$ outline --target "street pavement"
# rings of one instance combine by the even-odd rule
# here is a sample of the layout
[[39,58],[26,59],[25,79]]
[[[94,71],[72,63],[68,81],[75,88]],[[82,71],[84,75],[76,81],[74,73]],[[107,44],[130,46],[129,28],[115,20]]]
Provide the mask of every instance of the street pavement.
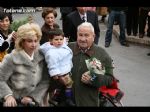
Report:
[[[150,52],[150,48],[149,46],[145,46],[138,44],[130,44],[130,47],[127,47],[121,46],[117,38],[116,39],[116,34],[114,35],[113,33],[112,43],[111,41],[110,47],[106,48],[104,46],[106,30],[107,30],[106,24],[102,23],[99,24],[101,30],[100,35],[99,43],[98,45],[104,48],[109,54],[112,58],[114,62],[115,67],[114,70],[114,74],[119,80],[119,88],[124,91],[125,94],[122,100],[124,106],[150,106],[150,60],[150,56],[145,55],[149,52]],[[36,11],[33,13],[29,13],[30,14],[34,17],[34,21],[38,23],[41,27],[43,23],[44,22],[41,16],[41,11]],[[13,16],[14,20],[19,19],[28,15],[28,13],[17,14],[14,13]],[[61,26],[62,23],[60,19],[61,15],[60,16],[59,8],[56,8],[57,12],[58,12],[58,16],[56,20],[59,25]],[[101,17],[99,15],[99,21]]]
[[[139,38],[139,34],[136,35],[138,36],[134,36],[130,35],[129,37],[126,33],[126,40],[131,43],[140,45],[149,46],[150,48],[150,37],[147,37],[145,34],[143,38]],[[117,39],[119,39],[120,32],[119,27],[119,25],[114,25],[113,28],[114,29],[113,32]]]

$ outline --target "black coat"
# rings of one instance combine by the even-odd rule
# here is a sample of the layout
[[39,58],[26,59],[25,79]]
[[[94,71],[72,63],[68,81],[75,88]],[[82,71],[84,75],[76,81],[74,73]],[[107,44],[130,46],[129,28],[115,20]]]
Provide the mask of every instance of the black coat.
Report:
[[[10,43],[10,46],[9,46],[9,43],[6,41],[3,42],[2,45],[0,46],[0,52],[4,52],[6,49],[9,54],[14,49],[14,42],[13,41]],[[5,41],[8,37],[5,36],[2,31],[0,30],[0,36],[1,36],[1,38],[3,38]],[[13,31],[9,29],[8,32],[10,34]],[[8,48],[9,48],[9,49]],[[7,49],[8,49],[8,50]]]
[[[81,18],[78,11],[75,11],[67,15],[67,28],[64,33],[66,37],[70,37],[69,41],[72,42],[76,41],[77,39],[77,30],[78,24],[79,26],[82,22]],[[87,11],[87,22],[90,22],[93,26],[95,31],[96,37],[99,37],[100,35],[100,30],[98,22],[98,17],[96,13],[91,11]]]
[[[44,24],[41,29],[42,33],[42,36],[40,41],[40,45],[42,45],[44,43],[49,41],[49,31],[51,31],[52,30],[49,25],[48,25],[44,23]],[[59,25],[58,24],[54,24],[53,28],[54,27],[55,28],[59,28]]]

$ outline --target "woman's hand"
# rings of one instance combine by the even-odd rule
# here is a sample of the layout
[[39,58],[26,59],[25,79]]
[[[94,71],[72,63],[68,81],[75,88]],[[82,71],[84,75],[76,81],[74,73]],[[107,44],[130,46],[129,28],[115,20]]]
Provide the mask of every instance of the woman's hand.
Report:
[[86,84],[91,84],[91,80],[92,76],[91,78],[90,73],[88,70],[87,72],[83,73],[81,79],[82,82]]
[[22,104],[26,105],[34,101],[31,99],[33,98],[29,97],[26,96],[22,98],[21,101]]
[[13,31],[12,33],[12,37],[13,41],[15,41],[17,37],[17,33]]
[[9,96],[5,98],[4,107],[16,107],[17,105],[17,103],[15,99],[11,94],[10,96]]

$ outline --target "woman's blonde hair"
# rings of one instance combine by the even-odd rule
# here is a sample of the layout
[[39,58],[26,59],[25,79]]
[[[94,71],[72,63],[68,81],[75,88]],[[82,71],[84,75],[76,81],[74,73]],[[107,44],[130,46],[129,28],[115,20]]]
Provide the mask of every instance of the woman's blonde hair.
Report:
[[39,25],[35,23],[27,23],[23,25],[18,28],[17,33],[17,38],[15,42],[15,47],[18,51],[19,50],[23,49],[22,42],[26,39],[32,38],[33,36],[37,36],[38,42],[40,41],[42,34],[41,29]]

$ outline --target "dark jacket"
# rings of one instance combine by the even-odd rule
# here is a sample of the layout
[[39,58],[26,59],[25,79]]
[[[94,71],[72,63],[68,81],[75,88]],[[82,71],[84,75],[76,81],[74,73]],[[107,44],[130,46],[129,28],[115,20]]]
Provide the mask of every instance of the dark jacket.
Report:
[[68,14],[73,11],[77,9],[74,7],[60,7],[60,12],[63,14]]
[[[71,43],[69,43],[69,47],[72,49],[73,53],[73,68],[71,72],[72,72],[72,78],[74,82],[73,84],[73,88],[75,97],[75,101],[77,106],[99,106],[99,95],[98,88],[103,85],[107,85],[108,86],[112,83],[113,69],[112,64],[112,60],[110,57],[103,48],[94,44],[92,46],[87,53],[82,53],[79,49],[79,48],[75,42]],[[85,60],[90,58],[91,57],[95,57],[99,60],[101,60],[102,65],[105,66],[105,71],[106,69],[105,75],[97,75],[97,80],[94,81],[97,81],[98,85],[94,85],[94,82],[92,86],[82,83],[81,80],[81,75],[86,72],[88,71],[85,61]]]
[[[79,26],[82,22],[82,20],[80,16],[78,11],[75,11],[67,15],[67,19],[66,22],[67,20],[66,26],[67,24],[67,28],[64,33],[66,37],[70,37],[69,41],[72,42],[76,41],[77,39],[77,30],[78,24]],[[93,26],[95,31],[96,37],[99,37],[100,35],[100,30],[98,22],[98,17],[96,13],[92,11],[87,11],[87,21],[91,23]]]
[[[44,43],[49,41],[49,31],[51,30],[49,26],[50,25],[44,24],[41,29],[42,31],[42,37],[40,41],[40,45],[42,45]],[[58,24],[54,24],[54,28],[59,28],[59,25]]]

